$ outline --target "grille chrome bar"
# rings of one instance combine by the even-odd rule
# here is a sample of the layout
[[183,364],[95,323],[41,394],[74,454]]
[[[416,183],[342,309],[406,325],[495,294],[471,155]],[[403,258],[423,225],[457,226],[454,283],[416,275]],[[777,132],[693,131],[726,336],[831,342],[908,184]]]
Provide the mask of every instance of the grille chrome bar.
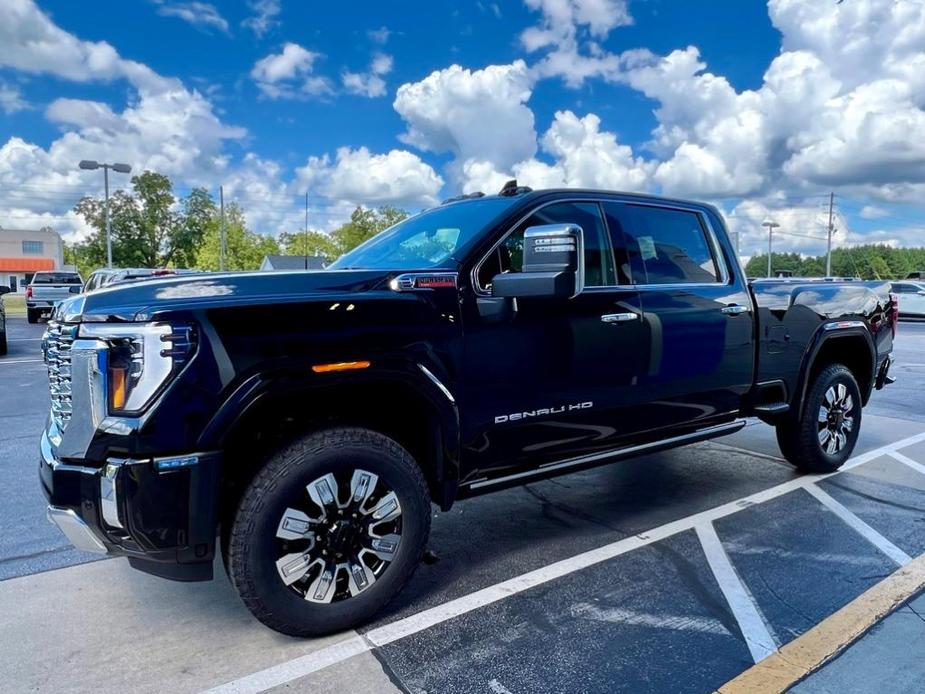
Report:
[[43,346],[49,381],[49,391],[51,399],[51,414],[60,431],[64,431],[72,416],[71,361],[70,351],[79,326],[63,324],[56,321],[49,321],[43,341]]

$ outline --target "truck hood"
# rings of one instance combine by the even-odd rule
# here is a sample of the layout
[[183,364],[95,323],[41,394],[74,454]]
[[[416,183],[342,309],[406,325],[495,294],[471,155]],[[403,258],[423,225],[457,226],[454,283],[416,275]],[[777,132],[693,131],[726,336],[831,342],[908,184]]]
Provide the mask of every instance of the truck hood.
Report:
[[294,303],[309,299],[336,298],[388,287],[388,280],[400,273],[380,270],[342,270],[311,272],[299,271],[287,272],[215,273],[133,282],[80,295],[60,303],[54,313],[54,319],[66,322],[100,322],[149,321],[167,313],[244,305]]

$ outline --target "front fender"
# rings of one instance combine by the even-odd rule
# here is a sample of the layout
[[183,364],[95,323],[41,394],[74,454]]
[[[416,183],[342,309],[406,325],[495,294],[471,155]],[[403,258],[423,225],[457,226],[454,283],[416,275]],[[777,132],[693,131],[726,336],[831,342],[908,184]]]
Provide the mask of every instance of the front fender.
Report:
[[449,372],[439,361],[432,359],[393,359],[377,362],[366,369],[329,373],[314,373],[302,364],[279,362],[255,369],[230,388],[227,396],[204,429],[197,444],[202,449],[223,449],[231,434],[257,409],[276,398],[294,399],[316,404],[321,412],[325,404],[345,392],[376,393],[376,406],[385,417],[400,419],[404,412],[389,402],[390,395],[401,391],[406,398],[409,393],[420,400],[423,410],[433,415],[438,431],[431,432],[432,470],[436,495],[435,502],[446,509],[453,502],[460,474],[460,426],[459,413]]

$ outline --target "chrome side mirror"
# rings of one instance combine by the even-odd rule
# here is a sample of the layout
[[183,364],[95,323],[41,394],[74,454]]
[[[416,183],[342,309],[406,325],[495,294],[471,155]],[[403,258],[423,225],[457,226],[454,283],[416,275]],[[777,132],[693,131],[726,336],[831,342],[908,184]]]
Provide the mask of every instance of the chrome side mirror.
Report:
[[573,224],[555,224],[530,227],[524,232],[522,273],[501,273],[492,279],[492,295],[496,297],[524,298],[529,297],[547,297],[567,299],[578,295],[584,289],[584,255],[583,232],[580,226]]

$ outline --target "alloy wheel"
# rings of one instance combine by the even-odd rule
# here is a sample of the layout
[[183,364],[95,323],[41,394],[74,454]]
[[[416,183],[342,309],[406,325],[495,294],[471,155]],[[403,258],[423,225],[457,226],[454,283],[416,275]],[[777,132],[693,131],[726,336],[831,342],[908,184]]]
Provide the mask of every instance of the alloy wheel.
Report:
[[818,439],[823,451],[831,456],[840,452],[846,445],[850,435],[854,428],[854,417],[852,413],[854,408],[854,401],[845,384],[837,382],[826,390],[818,415]]
[[401,541],[402,510],[398,497],[378,475],[357,468],[346,475],[327,473],[306,485],[304,494],[284,510],[276,531],[276,568],[281,580],[306,600],[315,603],[338,602],[360,594],[376,582],[394,559]]

